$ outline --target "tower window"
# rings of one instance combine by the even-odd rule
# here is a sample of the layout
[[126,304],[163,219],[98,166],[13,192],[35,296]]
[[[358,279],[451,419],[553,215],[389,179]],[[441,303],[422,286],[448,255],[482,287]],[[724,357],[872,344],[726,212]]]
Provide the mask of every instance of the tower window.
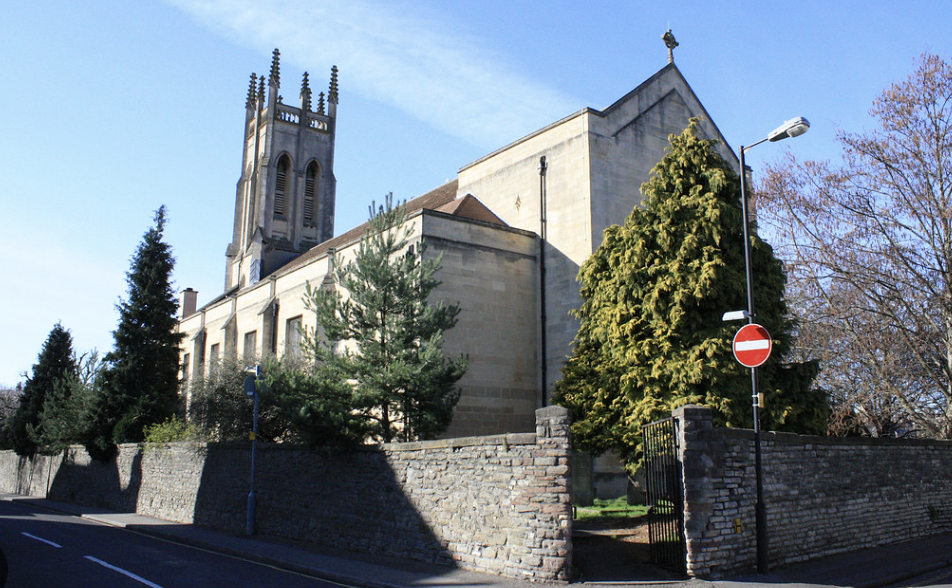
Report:
[[316,162],[311,162],[307,169],[305,177],[305,189],[303,207],[303,217],[304,223],[308,225],[313,224],[314,220],[314,209],[315,195],[317,190],[318,174],[318,167]]
[[279,161],[276,168],[274,202],[274,215],[285,215],[285,206],[287,191],[287,180],[290,170],[290,162],[288,157],[284,154]]

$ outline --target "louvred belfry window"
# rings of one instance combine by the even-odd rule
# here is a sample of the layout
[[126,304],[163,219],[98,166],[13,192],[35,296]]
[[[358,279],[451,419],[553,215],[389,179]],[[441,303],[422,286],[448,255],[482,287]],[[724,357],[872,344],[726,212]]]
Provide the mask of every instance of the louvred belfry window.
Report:
[[274,215],[285,215],[285,206],[287,182],[287,178],[290,166],[289,158],[285,155],[279,160],[276,171],[276,175],[274,201]]
[[305,224],[312,224],[314,219],[314,205],[316,189],[317,185],[318,167],[316,163],[312,162],[307,169],[305,177],[305,189],[303,207],[303,215]]

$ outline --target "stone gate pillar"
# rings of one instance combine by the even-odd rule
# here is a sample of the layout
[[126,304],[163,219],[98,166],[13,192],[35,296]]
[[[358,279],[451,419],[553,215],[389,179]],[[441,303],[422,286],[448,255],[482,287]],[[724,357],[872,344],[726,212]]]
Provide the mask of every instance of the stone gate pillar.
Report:
[[571,415],[567,408],[556,406],[550,406],[536,410],[536,445],[533,451],[532,466],[526,486],[518,490],[513,502],[525,504],[517,509],[533,512],[533,520],[529,521],[525,547],[528,560],[538,564],[542,570],[538,578],[566,581],[571,578],[572,556],[571,460],[571,440],[570,435]]
[[705,549],[706,542],[712,538],[712,523],[728,525],[726,521],[713,521],[716,493],[712,483],[712,470],[717,469],[716,459],[718,455],[710,445],[714,440],[713,435],[713,411],[707,407],[687,405],[673,411],[674,418],[678,420],[678,436],[679,460],[682,465],[684,500],[683,508],[686,549],[686,570],[690,577],[703,577],[707,575],[710,567]]

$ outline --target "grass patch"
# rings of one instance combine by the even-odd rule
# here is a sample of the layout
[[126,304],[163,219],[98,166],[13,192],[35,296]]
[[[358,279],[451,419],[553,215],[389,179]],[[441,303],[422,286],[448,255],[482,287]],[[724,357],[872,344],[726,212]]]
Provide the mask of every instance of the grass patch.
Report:
[[648,507],[644,505],[628,505],[625,497],[608,500],[602,499],[595,499],[593,505],[584,507],[580,506],[576,508],[576,518],[582,520],[595,521],[625,518],[638,518],[647,514]]

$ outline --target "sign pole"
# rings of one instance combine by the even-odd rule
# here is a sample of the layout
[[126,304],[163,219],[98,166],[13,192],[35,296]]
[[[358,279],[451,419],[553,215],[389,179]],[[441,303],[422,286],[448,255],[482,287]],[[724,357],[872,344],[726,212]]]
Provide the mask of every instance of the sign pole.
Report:
[[[763,480],[761,438],[759,385],[757,374],[757,367],[751,367],[751,377],[754,439],[755,449],[756,497],[755,515],[756,529],[757,569],[762,575],[768,571],[768,535],[766,519],[766,511],[763,495]],[[743,222],[743,230],[748,306],[748,326],[755,323],[752,259],[749,229],[749,208],[746,177],[745,147],[741,146],[739,151],[740,159],[740,180]]]
[[[747,191],[747,171],[745,156],[747,150],[766,141],[774,142],[801,135],[809,129],[809,123],[803,116],[786,121],[775,129],[766,137],[746,147],[742,145],[739,151],[741,203],[742,202],[744,250],[748,304],[747,315],[750,327],[755,318],[754,305],[753,276],[749,227],[749,205]],[[760,574],[768,572],[768,546],[766,512],[763,496],[763,481],[761,443],[760,411],[762,407],[758,380],[757,367],[762,362],[747,366],[751,368],[751,377],[757,490],[756,517],[757,569]],[[737,310],[724,316],[726,321],[728,316],[737,314]]]
[[260,375],[260,366],[256,366],[254,375],[248,375],[244,382],[244,390],[247,396],[252,396],[254,400],[253,417],[253,428],[250,436],[252,444],[251,459],[251,468],[250,489],[247,501],[246,532],[248,536],[254,535],[255,529],[255,512],[256,508],[255,485],[256,449],[256,441],[258,426],[259,398],[257,387],[257,380]]

